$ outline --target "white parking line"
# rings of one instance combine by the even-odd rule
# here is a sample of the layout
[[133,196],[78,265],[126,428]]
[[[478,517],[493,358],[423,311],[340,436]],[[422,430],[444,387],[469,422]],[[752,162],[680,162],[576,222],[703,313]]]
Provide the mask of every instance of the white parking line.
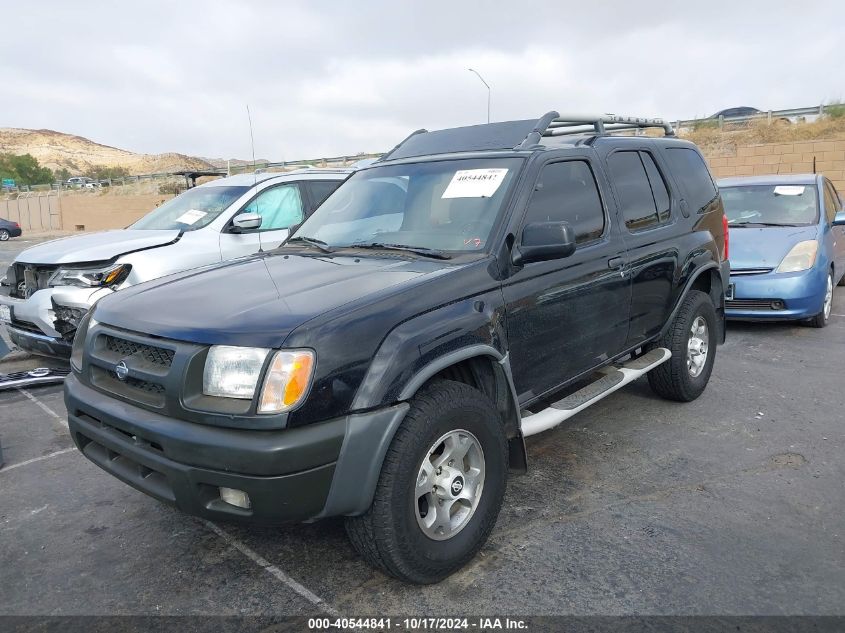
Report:
[[291,589],[304,598],[330,615],[339,616],[340,614],[321,598],[283,572],[283,571],[262,557],[249,547],[227,533],[214,523],[205,519],[203,523],[226,542]]
[[[321,598],[292,578],[276,566],[272,564],[246,545],[230,535],[211,521],[203,520],[204,525],[227,543],[267,572],[283,583],[295,592],[326,613],[333,616],[339,617],[340,614]],[[17,389],[26,397],[67,428],[67,421],[55,412],[51,408],[36,397],[23,389]],[[0,473],[32,463],[40,461],[75,450],[75,446],[46,455],[8,466],[0,469]]]
[[74,446],[69,448],[60,450],[49,454],[34,458],[19,463],[3,466],[5,467],[0,468],[0,475],[11,470],[27,465],[44,460],[76,450]]
[[24,389],[18,388],[17,390],[57,421],[66,429],[68,428],[67,421],[55,412],[48,406],[36,397]]

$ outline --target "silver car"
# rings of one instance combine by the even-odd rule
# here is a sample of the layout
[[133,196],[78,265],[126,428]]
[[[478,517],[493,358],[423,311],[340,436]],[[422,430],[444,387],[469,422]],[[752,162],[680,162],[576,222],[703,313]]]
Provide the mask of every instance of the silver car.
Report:
[[56,356],[68,356],[78,322],[98,299],[122,288],[178,272],[244,256],[278,247],[288,238],[290,228],[299,224],[351,173],[351,169],[308,169],[286,173],[249,173],[215,180],[191,189],[165,203],[125,229],[80,235],[43,243],[22,251],[9,268],[0,295],[0,320],[6,322],[10,338],[18,346],[32,352]]

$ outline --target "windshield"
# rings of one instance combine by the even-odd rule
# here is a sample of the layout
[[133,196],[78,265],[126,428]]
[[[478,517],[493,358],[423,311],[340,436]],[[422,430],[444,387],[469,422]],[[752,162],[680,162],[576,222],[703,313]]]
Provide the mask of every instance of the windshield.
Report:
[[148,230],[175,229],[189,231],[199,229],[207,225],[215,219],[236,200],[251,188],[248,186],[204,186],[191,189],[166,202],[127,228]]
[[799,226],[818,223],[818,207],[815,187],[811,185],[750,185],[726,187],[720,190],[727,218],[731,226],[748,225]]
[[329,248],[366,245],[400,246],[444,252],[481,252],[486,246],[510,186],[523,163],[520,158],[494,158],[422,162],[370,168],[355,173],[321,205],[296,233],[291,243],[302,243],[309,239]]

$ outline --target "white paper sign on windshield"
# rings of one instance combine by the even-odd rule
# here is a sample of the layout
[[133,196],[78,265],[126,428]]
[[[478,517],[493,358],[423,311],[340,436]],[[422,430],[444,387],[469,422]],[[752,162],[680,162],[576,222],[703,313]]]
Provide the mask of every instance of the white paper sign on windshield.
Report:
[[181,216],[175,220],[177,223],[181,223],[189,225],[192,225],[207,215],[207,212],[199,210],[189,210]]
[[803,194],[805,190],[805,186],[789,185],[780,185],[774,187],[774,195],[797,196]]
[[503,181],[508,171],[506,168],[490,168],[484,169],[459,170],[455,174],[441,197],[442,199],[459,198],[472,198],[491,197],[497,190]]

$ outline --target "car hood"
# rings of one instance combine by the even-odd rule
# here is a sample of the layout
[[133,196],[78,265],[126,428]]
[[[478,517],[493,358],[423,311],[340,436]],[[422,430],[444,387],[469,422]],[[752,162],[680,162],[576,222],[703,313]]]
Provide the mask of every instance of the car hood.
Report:
[[78,264],[92,262],[106,261],[126,253],[165,245],[176,241],[181,234],[179,230],[138,230],[124,229],[74,236],[45,242],[22,251],[15,261],[24,263],[41,264]]
[[816,225],[799,227],[754,227],[738,228],[734,226],[730,227],[729,239],[730,243],[730,264],[732,270],[755,268],[776,268],[794,245],[801,241],[816,239],[818,231]]
[[317,257],[301,255],[265,254],[185,272],[122,290],[98,302],[94,317],[98,322],[167,338],[205,344],[225,344],[273,348],[280,346],[290,332],[315,317],[365,297],[372,301],[420,278],[443,272],[447,267],[441,263],[380,258],[346,257]]

